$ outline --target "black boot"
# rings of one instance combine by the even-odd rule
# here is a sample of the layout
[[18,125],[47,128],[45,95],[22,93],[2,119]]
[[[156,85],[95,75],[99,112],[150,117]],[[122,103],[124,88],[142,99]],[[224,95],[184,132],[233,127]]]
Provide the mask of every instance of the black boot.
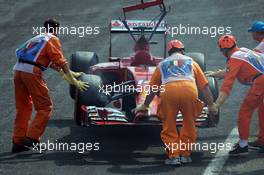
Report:
[[249,146],[256,148],[259,148],[264,149],[264,143],[263,143],[258,140],[251,142],[249,142]]
[[47,150],[45,146],[42,145],[42,147],[39,140],[33,139],[28,137],[24,140],[23,144],[25,144],[23,145],[29,148],[33,148],[33,150],[38,151],[40,150],[45,151]]
[[39,145],[40,142],[37,140],[27,137],[24,141],[23,144],[24,146],[29,147],[34,147],[38,145]]
[[229,155],[232,156],[243,155],[247,155],[248,153],[248,146],[242,147],[241,148],[238,142],[234,147],[233,150],[229,151]]
[[13,144],[11,152],[14,153],[18,153],[26,151],[27,151],[31,150],[27,147],[21,144],[17,144],[13,143]]

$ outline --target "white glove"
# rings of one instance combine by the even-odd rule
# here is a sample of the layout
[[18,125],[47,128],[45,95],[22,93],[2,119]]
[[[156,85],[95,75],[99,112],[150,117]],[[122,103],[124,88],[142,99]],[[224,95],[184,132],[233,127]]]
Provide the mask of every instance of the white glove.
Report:
[[214,76],[214,75],[216,71],[207,71],[203,73],[205,74],[205,75],[209,77]]
[[226,100],[228,97],[228,95],[224,92],[220,92],[220,94],[217,99],[215,103],[215,104],[218,108],[223,105],[223,104]]
[[219,110],[219,106],[215,103],[214,103],[210,106],[208,106],[209,115],[210,114],[216,115],[217,114]]
[[136,113],[140,111],[144,111],[148,110],[149,107],[143,104],[138,105],[134,110],[134,113]]
[[206,76],[211,77],[219,78],[220,79],[224,78],[224,77],[226,73],[226,69],[220,69],[216,71],[206,71],[205,74]]

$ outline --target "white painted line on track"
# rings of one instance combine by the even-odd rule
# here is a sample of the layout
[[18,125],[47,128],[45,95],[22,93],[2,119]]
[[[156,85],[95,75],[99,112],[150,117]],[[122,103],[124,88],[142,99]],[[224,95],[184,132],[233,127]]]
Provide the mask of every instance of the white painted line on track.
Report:
[[[216,175],[220,174],[220,173],[228,158],[228,154],[229,150],[223,149],[225,150],[219,150],[215,156],[211,161],[205,170],[203,174],[204,175]],[[232,129],[232,130],[227,138],[224,143],[225,145],[230,143],[233,144],[237,143],[238,139],[238,128],[236,127]]]

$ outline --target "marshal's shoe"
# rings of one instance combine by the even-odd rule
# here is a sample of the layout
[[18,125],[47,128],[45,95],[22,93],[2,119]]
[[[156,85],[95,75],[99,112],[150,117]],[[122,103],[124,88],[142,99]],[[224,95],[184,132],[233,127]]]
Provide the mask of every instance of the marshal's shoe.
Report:
[[13,153],[18,153],[26,151],[27,151],[31,150],[29,148],[24,146],[25,145],[17,144],[13,143],[13,145],[11,151]]
[[165,160],[165,164],[168,165],[181,165],[181,162],[180,157],[171,157],[173,158],[168,158]]
[[251,147],[264,149],[264,143],[263,143],[258,140],[256,140],[252,142],[249,142],[249,146]]
[[229,151],[229,155],[231,156],[246,155],[248,154],[248,146],[242,147],[241,148],[238,142],[234,147],[233,150]]
[[192,161],[191,157],[189,156],[181,156],[180,159],[181,163],[186,164],[187,163],[191,163]]

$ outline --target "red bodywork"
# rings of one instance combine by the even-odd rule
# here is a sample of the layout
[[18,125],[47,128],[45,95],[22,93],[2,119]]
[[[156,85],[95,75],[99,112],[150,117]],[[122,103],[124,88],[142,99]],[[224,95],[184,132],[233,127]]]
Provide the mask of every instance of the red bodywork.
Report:
[[[152,55],[150,49],[148,41],[144,43],[137,43],[134,36],[131,33],[129,27],[127,30],[132,36],[136,43],[134,47],[134,54],[131,56],[121,58],[115,57],[110,57],[108,62],[104,63],[100,63],[90,67],[90,73],[92,74],[99,75],[102,79],[104,85],[108,85],[119,84],[133,80],[133,87],[139,87],[143,89],[148,86],[148,83],[156,67],[163,59],[163,58]],[[150,105],[151,106],[151,110],[143,113],[149,120],[142,122],[137,123],[133,121],[134,120],[125,115],[129,111],[122,111],[123,107],[123,103],[122,99],[118,99],[113,101],[105,107],[87,106],[82,106],[82,113],[81,118],[83,126],[100,125],[143,125],[141,124],[147,125],[160,124],[160,121],[158,120],[157,111],[160,101],[159,97],[156,96]],[[165,6],[164,5],[163,0],[155,0],[157,1],[148,2],[128,7],[123,8],[124,15],[126,20],[126,13],[132,11],[143,9],[153,6],[160,6],[162,11],[162,16],[160,20],[154,28],[154,34],[160,24],[161,21],[166,14]],[[203,113],[197,118],[196,123],[197,126],[207,126],[206,120],[207,122],[208,114],[207,107],[205,107]],[[146,96],[146,91],[136,92],[136,97],[132,103],[138,104],[142,104]],[[178,124],[182,124],[182,117],[179,113],[177,117]],[[111,27],[116,27],[114,22]],[[110,45],[110,56],[111,54],[111,43]],[[124,22],[124,26],[128,25]],[[166,35],[166,32],[163,33]]]
[[[116,83],[117,84],[131,80],[135,80],[134,86],[140,87],[143,89],[147,86],[150,79],[156,67],[157,66],[148,66],[141,64],[135,65],[143,60],[147,62],[151,61],[157,65],[163,59],[159,57],[151,56],[151,60],[149,60],[149,55],[152,55],[146,50],[142,50],[138,52],[147,52],[146,57],[137,57],[137,53],[132,56],[119,59],[119,61],[103,63],[96,64],[95,66],[91,67],[91,73],[93,74],[102,76],[107,75],[114,75],[114,80],[108,79],[103,79],[103,83],[104,85]],[[143,115],[150,117],[150,120],[142,122],[137,123],[129,120],[122,111],[122,99],[119,99],[112,102],[106,107],[82,106],[83,111],[83,115],[81,116],[83,125],[85,126],[94,125],[147,125],[160,124],[157,114],[157,109],[160,102],[160,98],[156,96],[150,105],[152,109]],[[207,108],[204,108],[203,113],[197,118],[196,123],[197,126],[204,126],[207,124],[205,122],[207,118]],[[146,92],[144,91],[136,94],[136,104],[141,104],[146,96]],[[182,122],[181,114],[179,114],[177,120],[180,126]],[[138,58],[141,61],[137,61]]]

